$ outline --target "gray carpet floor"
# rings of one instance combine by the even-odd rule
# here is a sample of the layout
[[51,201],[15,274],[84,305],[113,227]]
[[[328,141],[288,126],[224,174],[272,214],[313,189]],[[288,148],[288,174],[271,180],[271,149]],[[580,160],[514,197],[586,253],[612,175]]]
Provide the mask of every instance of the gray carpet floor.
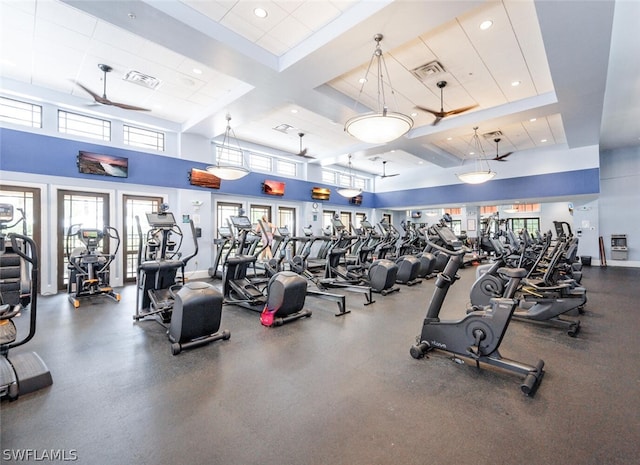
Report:
[[[63,294],[39,299],[38,335],[23,350],[35,350],[47,363],[55,380],[53,386],[0,405],[2,463],[31,463],[10,460],[15,451],[30,450],[41,455],[54,451],[83,464],[351,465],[498,464],[636,464],[640,455],[640,311],[640,269],[588,267],[584,271],[583,285],[588,289],[588,301],[578,337],[572,338],[561,330],[512,321],[501,347],[502,355],[528,364],[544,358],[546,374],[534,398],[521,394],[519,376],[491,369],[477,369],[473,363],[455,363],[445,353],[435,352],[418,361],[408,354],[420,330],[434,286],[433,279],[385,297],[376,294],[376,303],[365,307],[363,295],[346,293],[350,314],[335,318],[333,304],[307,297],[313,316],[275,329],[260,326],[258,314],[238,307],[224,307],[221,328],[231,330],[231,339],[172,356],[164,328],[154,321],[133,322],[135,285],[120,289],[122,300],[118,303],[105,298],[86,299],[75,310]],[[475,269],[464,269],[445,302],[441,317],[463,318]]]

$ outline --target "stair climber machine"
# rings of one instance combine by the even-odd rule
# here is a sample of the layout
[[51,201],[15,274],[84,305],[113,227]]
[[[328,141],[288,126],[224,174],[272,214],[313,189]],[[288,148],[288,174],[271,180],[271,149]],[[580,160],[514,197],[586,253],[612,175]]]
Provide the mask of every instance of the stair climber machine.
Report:
[[[279,326],[306,317],[310,317],[312,312],[304,307],[307,288],[307,281],[296,273],[289,271],[276,272],[265,284],[261,281],[251,281],[247,276],[248,267],[253,266],[257,259],[256,255],[247,255],[237,254],[233,256],[227,256],[224,263],[223,284],[224,304],[239,306],[261,313],[260,320],[264,326]],[[231,216],[230,221],[238,236],[238,243],[237,250],[243,250],[246,237],[252,230],[252,224],[247,216]]]
[[[564,317],[570,312],[574,311],[580,313],[586,302],[586,289],[573,285],[569,282],[547,285],[524,278],[516,289],[511,289],[503,274],[498,271],[505,266],[505,257],[508,253],[497,240],[491,238],[493,242],[492,246],[497,254],[494,263],[483,266],[470,290],[470,302],[472,308],[487,305],[491,299],[502,297],[516,299],[517,305],[512,318],[516,320],[556,327],[567,331],[568,336],[575,337],[580,329],[580,320]],[[554,267],[563,250],[557,250],[549,266]],[[506,293],[512,291],[511,295]]]
[[223,272],[222,259],[231,248],[233,243],[233,235],[230,228],[225,226],[225,227],[218,227],[218,238],[213,239],[213,243],[215,248],[215,256],[213,266],[209,268],[208,273],[210,277],[221,279]]
[[[278,238],[282,240],[281,245],[278,250],[278,256],[271,259],[265,266],[268,275],[272,276],[281,271],[285,271],[285,264],[292,271],[306,279],[308,284],[306,292],[307,296],[313,297],[334,302],[338,307],[338,311],[333,315],[338,316],[342,316],[351,312],[346,309],[346,297],[343,295],[330,293],[320,289],[318,285],[319,278],[308,270],[305,265],[305,261],[303,257],[295,253],[295,243],[299,238],[291,236],[286,226],[276,228],[276,234],[273,239]],[[306,236],[299,239],[306,243],[308,238]]]
[[332,218],[332,225],[336,233],[328,254],[324,277],[321,281],[322,286],[339,288],[344,287],[348,290],[355,290],[364,287],[368,287],[374,292],[386,295],[401,290],[395,285],[398,269],[397,264],[391,260],[385,259],[379,259],[372,261],[367,267],[361,264],[351,265],[346,264],[346,255],[354,238],[348,234],[344,225],[339,218]]
[[[429,246],[426,242],[428,238],[427,233],[427,227],[422,228],[417,228],[416,231],[420,239],[420,243],[423,243],[423,250],[415,255],[420,260],[420,266],[418,274],[418,278],[430,279],[436,276],[437,274],[435,270],[437,260],[435,255],[429,251]],[[447,256],[444,253],[443,256]]]
[[[419,276],[420,268],[420,260],[415,256],[410,254],[406,254],[395,257],[395,251],[400,249],[396,246],[400,241],[400,235],[397,229],[392,225],[385,221],[381,221],[378,226],[382,232],[381,242],[373,249],[377,252],[378,258],[383,259],[387,258],[394,261],[398,267],[395,283],[411,286],[422,282]],[[366,220],[360,223],[364,232],[371,234],[373,230],[370,223]]]
[[[432,244],[435,249],[450,256],[445,268],[435,281],[435,290],[430,302],[420,335],[416,339],[417,344],[411,347],[410,354],[414,359],[422,359],[430,350],[439,350],[452,354],[454,361],[461,363],[460,357],[474,360],[478,369],[482,363],[515,373],[524,377],[520,391],[529,396],[533,396],[544,375],[544,362],[540,359],[535,366],[525,364],[502,357],[498,350],[517,304],[515,300],[507,298],[492,299],[490,305],[470,312],[460,320],[440,320],[439,314],[449,289],[459,278],[457,273],[461,266],[463,255],[469,251],[464,247],[454,251]],[[508,277],[510,289],[517,288],[519,282],[526,274],[526,270],[502,268],[499,272]],[[514,291],[509,290],[508,294]]]
[[199,347],[218,340],[228,340],[231,333],[227,330],[220,331],[223,297],[211,284],[197,281],[185,282],[185,268],[188,262],[198,254],[198,246],[194,224],[190,221],[191,234],[193,239],[194,253],[183,258],[180,252],[183,236],[182,231],[176,223],[173,213],[169,212],[167,204],[163,204],[159,213],[146,213],[150,229],[144,238],[138,217],[136,217],[140,245],[138,257],[136,312],[133,317],[136,322],[151,316],[166,328],[173,356],[179,354],[182,350]]
[[[66,247],[69,275],[67,289],[69,300],[76,309],[80,306],[80,299],[88,297],[101,296],[107,296],[119,303],[120,295],[114,291],[110,284],[110,266],[115,258],[120,245],[120,237],[118,231],[114,228],[107,226],[101,229],[93,228],[84,228],[79,224],[69,226],[66,238]],[[116,246],[113,254],[106,254],[101,248],[101,242],[112,239],[116,241]],[[78,241],[82,245],[74,247]]]
[[[18,397],[52,385],[53,381],[49,370],[41,358],[35,352],[22,352],[10,355],[9,351],[29,342],[35,335],[36,329],[39,265],[36,246],[33,240],[25,235],[14,233],[5,234],[4,230],[10,228],[9,224],[13,221],[13,204],[0,204],[0,273],[11,280],[16,273],[20,295],[17,302],[5,302],[3,292],[0,301],[0,398],[14,400]],[[21,332],[12,319],[29,311],[29,326],[28,333],[19,339],[18,336]]]

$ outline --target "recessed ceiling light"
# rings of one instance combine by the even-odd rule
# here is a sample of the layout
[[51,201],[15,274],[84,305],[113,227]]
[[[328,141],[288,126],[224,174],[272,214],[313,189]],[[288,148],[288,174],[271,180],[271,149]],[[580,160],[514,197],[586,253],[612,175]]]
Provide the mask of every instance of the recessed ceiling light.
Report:
[[541,141],[539,142],[543,143],[547,142],[547,139],[541,139]]
[[357,81],[362,84],[363,84],[367,82],[367,79],[363,77],[364,78],[361,78]]
[[200,75],[202,74],[202,70],[198,68],[193,68],[193,70],[192,70],[194,74]]
[[469,151],[469,155],[473,156],[474,154],[475,156],[475,152],[471,151],[470,153]]
[[136,15],[132,12],[129,12],[128,14],[128,18],[132,20],[136,19]]
[[267,17],[268,15],[267,11],[265,9],[261,8],[255,8],[253,12],[255,16],[262,19]]
[[292,110],[291,108],[291,113],[295,114],[298,113],[298,109],[294,108]]
[[521,83],[521,81],[512,81],[511,84],[511,86],[516,87],[520,85]]
[[421,161],[418,161],[419,166],[420,165],[424,164],[424,161],[420,160]]
[[445,140],[451,141],[452,139],[452,137],[447,137],[447,139]]
[[490,28],[493,24],[493,21],[489,20],[484,20],[486,21],[481,22],[479,26],[480,29],[482,30],[486,30]]
[[530,122],[534,122],[538,119],[534,118],[530,118],[529,122],[530,120]]
[[412,111],[411,116],[414,117],[418,116],[418,113],[417,112],[413,112]]

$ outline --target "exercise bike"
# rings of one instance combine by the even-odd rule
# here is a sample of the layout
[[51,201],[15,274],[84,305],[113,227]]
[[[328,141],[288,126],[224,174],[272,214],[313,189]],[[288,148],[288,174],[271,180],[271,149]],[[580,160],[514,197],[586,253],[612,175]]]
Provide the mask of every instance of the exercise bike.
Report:
[[[25,235],[10,233],[5,235],[3,231],[13,219],[13,206],[9,204],[0,204],[0,268],[6,268],[5,254],[9,256],[17,256],[22,263],[17,266],[20,271],[21,291],[20,299],[17,304],[6,303],[1,298],[0,307],[0,398],[6,397],[11,400],[17,399],[19,395],[27,394],[52,385],[53,381],[51,374],[44,362],[35,352],[22,352],[15,355],[9,355],[10,350],[25,344],[35,336],[36,328],[39,263],[37,255],[37,249],[34,241]],[[18,329],[12,319],[25,311],[29,311],[29,331],[22,339],[18,339]],[[8,238],[10,245],[5,244]],[[27,271],[30,267],[30,277]]]
[[[482,363],[513,372],[524,377],[521,387],[522,393],[533,397],[544,375],[544,362],[540,359],[535,366],[525,364],[502,357],[498,350],[516,306],[516,300],[504,298],[492,299],[491,304],[481,310],[472,311],[460,320],[440,320],[439,314],[449,289],[459,277],[457,273],[460,268],[464,255],[468,252],[464,246],[455,252],[431,243],[434,248],[450,257],[444,270],[434,282],[436,287],[423,323],[422,331],[416,340],[417,344],[411,347],[410,354],[414,359],[421,359],[430,351],[436,349],[458,356],[474,360],[478,369]],[[526,270],[502,268],[499,272],[509,278],[509,287],[514,290],[526,274]]]
[[[470,303],[471,307],[488,305],[493,298],[503,297],[516,299],[517,305],[512,317],[515,320],[555,327],[566,330],[568,336],[575,337],[579,333],[581,325],[580,320],[563,317],[571,311],[581,312],[586,302],[586,289],[566,281],[551,286],[542,282],[538,284],[524,277],[517,288],[509,289],[507,280],[499,272],[505,265],[508,252],[497,239],[491,239],[493,248],[496,252],[496,257],[494,263],[480,266],[477,271],[478,275],[470,291]],[[557,263],[562,250],[558,250],[548,264],[548,273],[553,273],[553,269]]]
[[[106,226],[102,229],[92,228],[82,228],[79,224],[70,226],[67,233],[66,242],[69,275],[67,289],[69,300],[75,308],[80,307],[80,298],[98,296],[107,296],[119,303],[120,295],[113,290],[109,283],[110,266],[115,258],[120,245],[120,238],[118,232],[115,228]],[[107,254],[99,250],[101,242],[106,238],[116,240],[115,253]],[[72,242],[75,237],[80,241],[81,246],[72,249]]]

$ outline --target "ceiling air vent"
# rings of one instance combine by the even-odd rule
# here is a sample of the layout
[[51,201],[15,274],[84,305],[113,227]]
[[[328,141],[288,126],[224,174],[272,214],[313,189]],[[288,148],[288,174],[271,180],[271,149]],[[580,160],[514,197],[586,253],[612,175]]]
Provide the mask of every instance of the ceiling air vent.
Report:
[[498,131],[495,131],[483,134],[483,136],[485,139],[492,140],[496,138],[500,138],[504,136],[500,130],[496,130]]
[[424,82],[432,79],[437,75],[445,72],[443,65],[437,61],[433,61],[416,68],[411,71],[419,80]]
[[273,129],[280,132],[287,134],[288,132],[288,130],[295,128],[289,124],[283,123],[271,128]]
[[150,89],[156,89],[160,85],[161,81],[156,78],[139,72],[134,70],[131,70],[124,75],[123,80],[137,84]]

